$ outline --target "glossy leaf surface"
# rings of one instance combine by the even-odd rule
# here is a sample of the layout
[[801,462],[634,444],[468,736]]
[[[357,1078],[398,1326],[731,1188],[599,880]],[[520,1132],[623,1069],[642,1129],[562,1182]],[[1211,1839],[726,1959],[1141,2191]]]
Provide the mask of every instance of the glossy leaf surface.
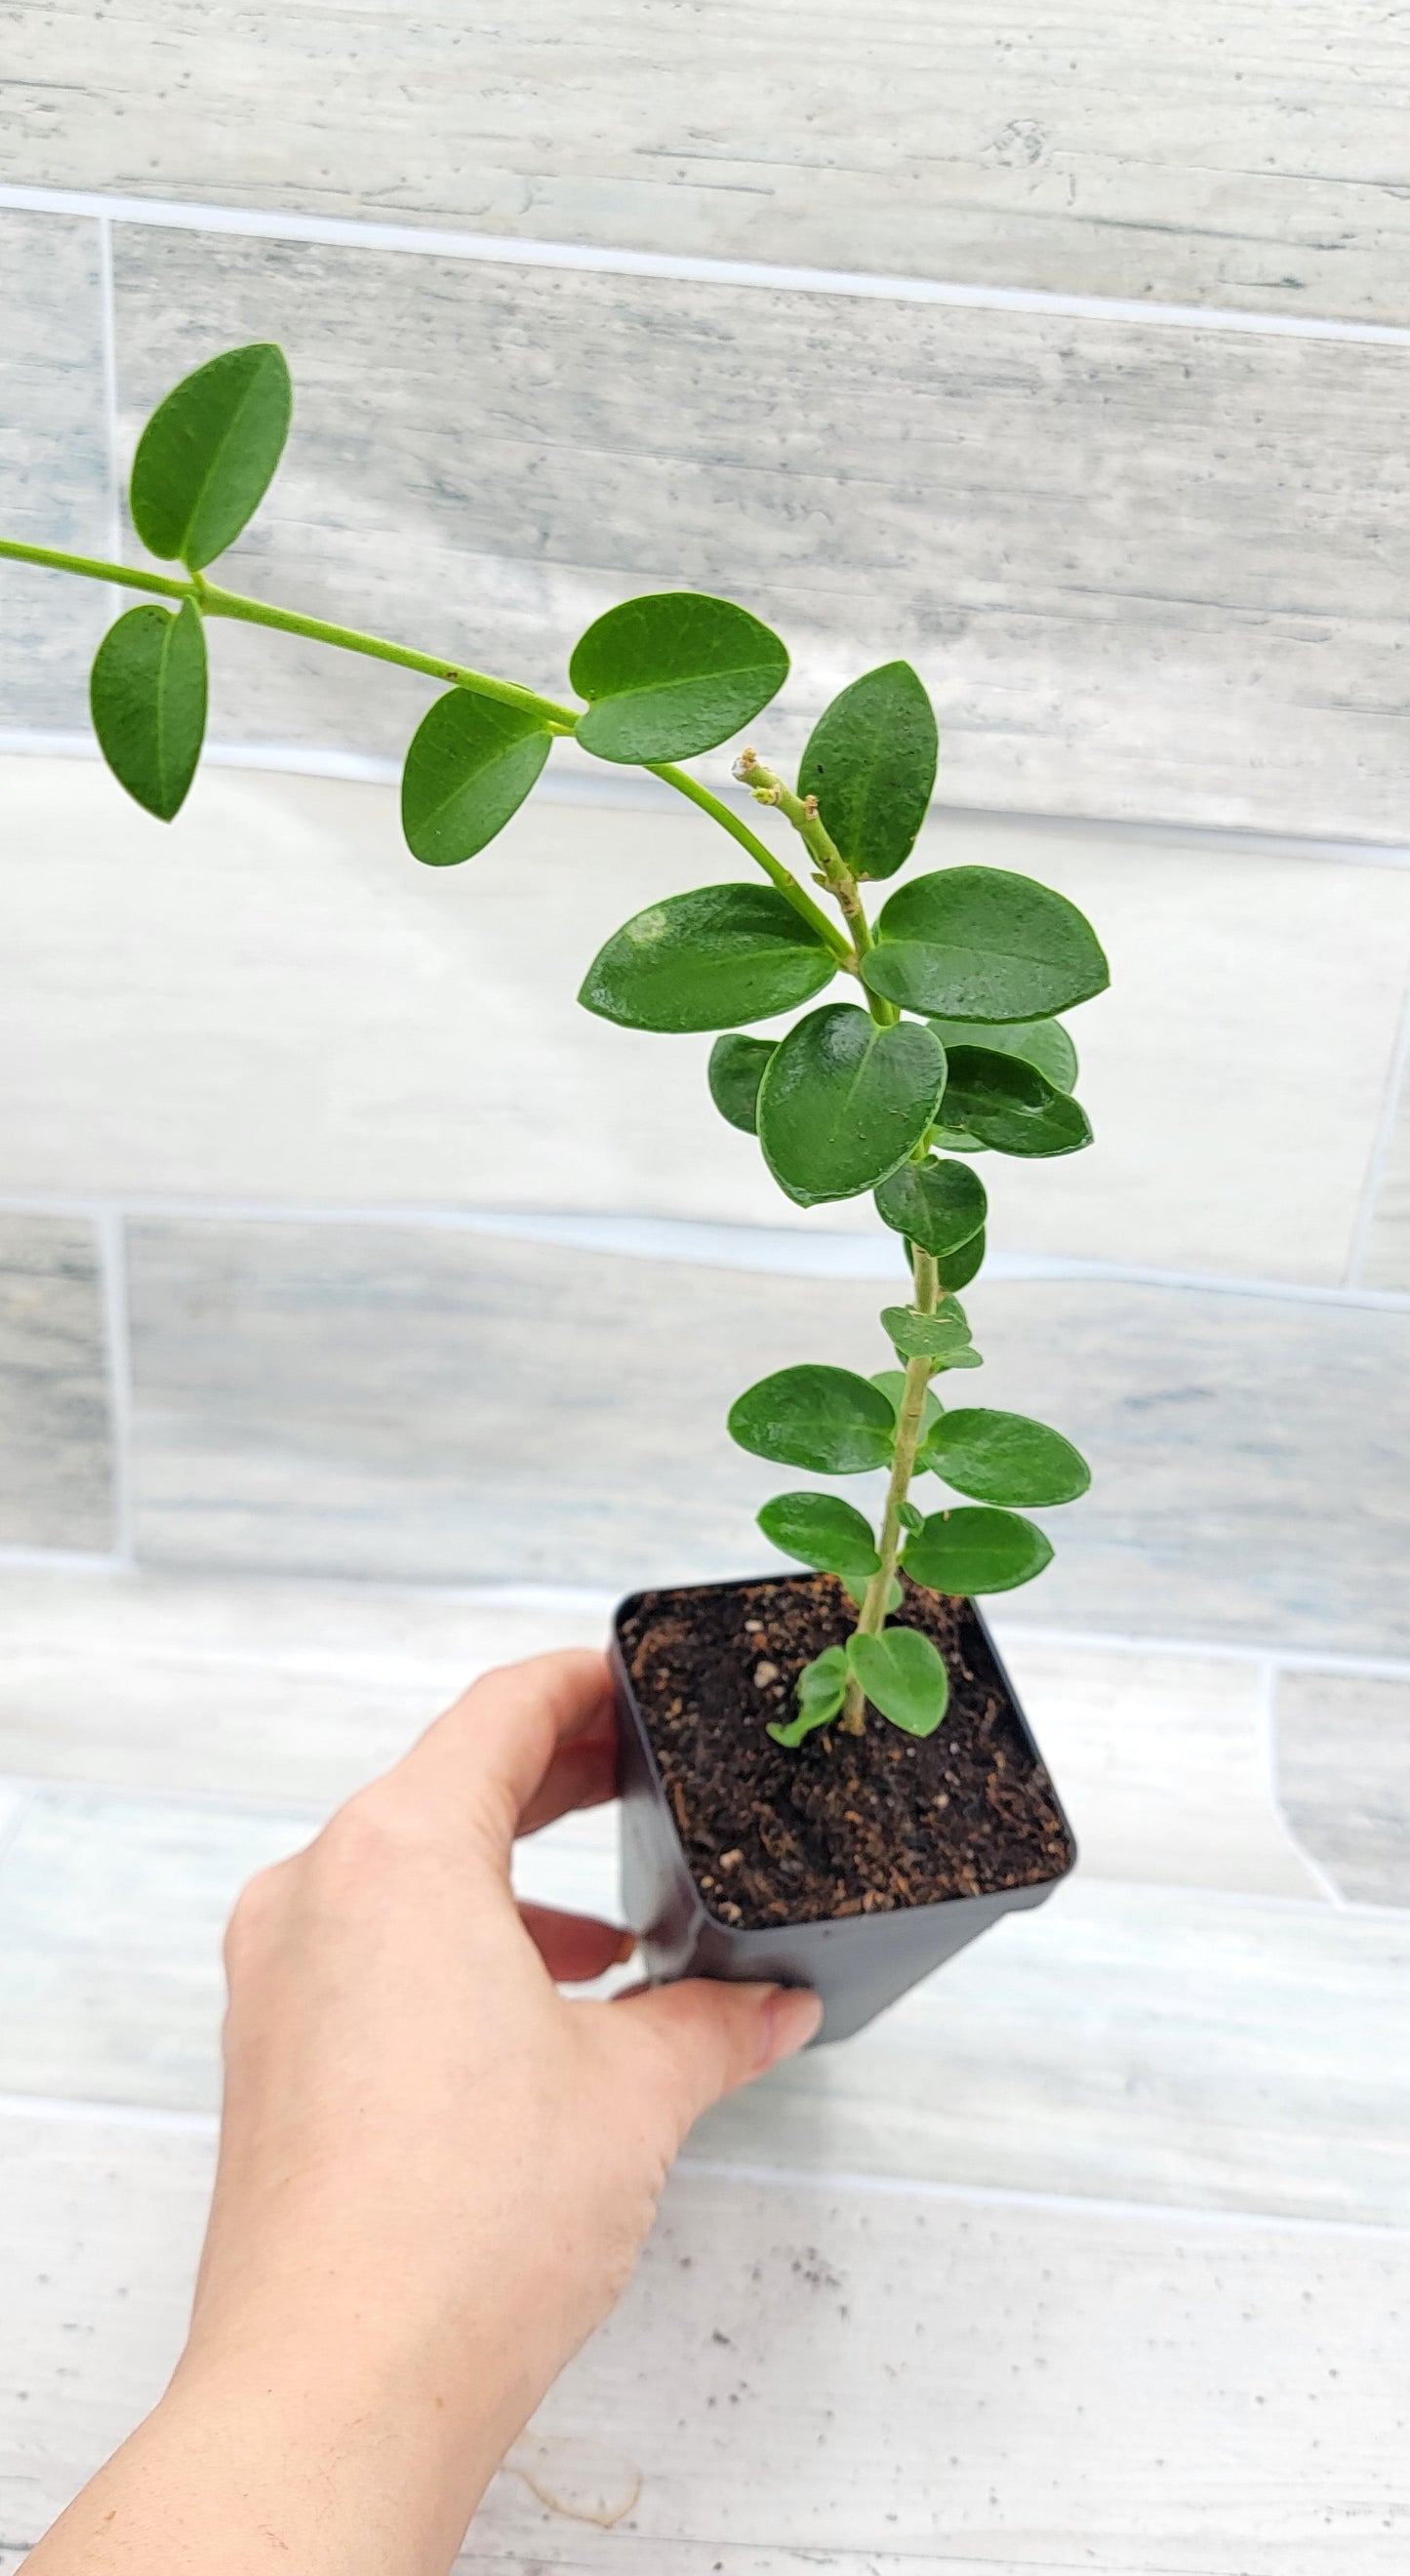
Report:
[[151,814],[167,822],[175,817],[186,797],[199,761],[206,721],[207,667],[202,621],[189,600],[174,614],[154,604],[135,607],[117,619],[100,643],[90,677],[90,704],[93,726],[106,762],[128,793]]
[[1102,990],[1110,979],[1106,959],[1085,917],[1063,897],[1025,877],[998,870],[962,867],[931,873],[898,890],[885,905],[876,926],[877,946],[863,961],[863,977],[871,989],[901,1006],[961,1021],[1029,1022],[1067,1009]]
[[800,1671],[796,1685],[797,1714],[790,1722],[770,1722],[766,1731],[780,1745],[794,1749],[810,1732],[834,1718],[843,1706],[848,1678],[846,1651],[840,1644],[828,1648]]
[[878,1185],[904,1161],[930,1126],[945,1078],[945,1053],[929,1029],[911,1022],[880,1029],[867,1013],[849,1004],[833,1004],[809,1015],[782,1038],[764,1077],[759,1093],[758,1130],[766,1162],[788,1197],[804,1207],[853,1196]]
[[872,1528],[862,1514],[839,1496],[807,1491],[788,1493],[772,1498],[757,1515],[759,1529],[781,1552],[815,1569],[864,1580],[877,1571],[880,1561]]
[[1077,1051],[1069,1034],[1059,1021],[1049,1020],[987,1025],[981,1030],[973,1023],[932,1017],[931,1025],[947,1047],[978,1043],[988,1050],[1010,1054],[1034,1066],[1057,1090],[1070,1093],[1074,1087],[1079,1069]]
[[782,641],[749,612],[728,601],[689,591],[641,596],[609,611],[590,626],[574,649],[570,664],[571,685],[590,704],[575,733],[583,748],[605,760],[623,763],[657,763],[684,760],[717,746],[749,722],[777,693],[788,673],[789,659]]
[[870,672],[843,690],[822,714],[804,751],[798,778],[799,795],[816,795],[822,820],[842,858],[859,878],[882,879],[894,875],[909,855],[926,814],[934,782],[939,740],[933,710],[919,678],[907,663],[897,661]]
[[1024,1415],[970,1407],[945,1414],[925,1441],[925,1463],[958,1491],[985,1503],[1034,1506],[1058,1505],[1076,1499],[1090,1487],[1090,1471],[1077,1449],[1058,1432]]
[[713,1102],[728,1122],[745,1134],[756,1134],[758,1092],[764,1071],[773,1052],[775,1042],[733,1034],[720,1037],[712,1048],[708,1066],[708,1083]]
[[727,1417],[730,1434],[741,1447],[765,1458],[819,1472],[841,1474],[862,1472],[890,1462],[896,1417],[888,1397],[867,1380],[827,1365],[803,1364],[774,1373],[742,1394]]
[[1053,1550],[1044,1533],[1034,1524],[1011,1511],[963,1505],[951,1511],[928,1515],[920,1532],[908,1540],[903,1557],[907,1573],[922,1586],[950,1595],[965,1597],[1011,1590],[1034,1578],[1050,1563]]
[[181,559],[193,572],[210,563],[233,542],[254,512],[273,478],[287,437],[292,411],[292,388],[283,352],[273,343],[256,343],[222,353],[183,379],[154,411],[141,435],[134,460],[130,492],[132,519],[143,544],[159,559]]
[[1091,1142],[1092,1132],[1084,1110],[1073,1097],[1056,1089],[1031,1063],[980,1045],[955,1047],[949,1052],[945,1111],[992,1149],[1020,1157],[1049,1158],[1078,1150]]
[[957,1251],[936,1261],[937,1280],[941,1291],[947,1294],[968,1287],[981,1269],[986,1253],[986,1232],[982,1229]]
[[529,795],[549,755],[553,737],[525,711],[454,687],[431,706],[411,741],[404,766],[401,793],[402,826],[408,846],[419,861],[432,866],[456,865],[468,859],[495,837]]
[[907,1160],[875,1192],[875,1205],[885,1223],[927,1252],[939,1258],[956,1252],[982,1231],[987,1211],[987,1197],[982,1180],[968,1166],[954,1161],[931,1158],[920,1164]]
[[888,1626],[877,1637],[854,1632],[847,1642],[847,1659],[868,1700],[883,1716],[912,1736],[925,1737],[933,1733],[944,1719],[948,1702],[948,1676],[944,1660],[931,1640],[916,1630]]
[[773,887],[746,883],[710,887],[663,901],[638,914],[609,940],[592,963],[578,997],[587,1009],[620,1025],[670,1033],[710,1030],[773,1016],[812,998],[836,974],[836,959]]

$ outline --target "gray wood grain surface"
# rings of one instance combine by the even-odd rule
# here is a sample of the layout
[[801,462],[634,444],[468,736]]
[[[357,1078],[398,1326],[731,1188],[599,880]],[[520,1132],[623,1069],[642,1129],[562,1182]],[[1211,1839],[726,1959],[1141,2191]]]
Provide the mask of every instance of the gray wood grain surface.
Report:
[[[1402,431],[1410,352],[518,269],[121,228],[115,241],[119,383],[126,440],[174,377],[229,341],[279,337],[299,386],[295,433],[275,492],[224,566],[228,580],[561,690],[569,645],[592,615],[628,593],[683,584],[736,594],[777,624],[797,657],[784,718],[769,734],[786,751],[825,696],[859,669],[906,652],[932,686],[946,739],[941,792],[959,804],[1243,824],[1395,840],[1403,838],[1403,606],[1410,555],[1410,477]],[[212,726],[225,735],[399,750],[427,693],[379,669],[241,630],[217,638]]]
[[1345,1897],[1367,1903],[1410,1907],[1410,1683],[1293,1671],[1280,1676],[1276,1709],[1278,1783],[1284,1806],[1302,1841]]
[[[525,1578],[614,1588],[735,1574],[769,1560],[752,1514],[788,1477],[733,1447],[724,1420],[737,1393],[772,1369],[813,1358],[868,1370],[888,1364],[876,1287],[862,1280],[793,1281],[402,1226],[144,1220],[130,1227],[139,1548],[152,1563],[461,1581]],[[1410,1316],[1252,1296],[1097,1282],[980,1282],[965,1300],[985,1364],[983,1401],[1057,1422],[1093,1462],[1093,1493],[1046,1521],[1058,1552],[1040,1585],[1015,1600],[1018,1619],[1071,1628],[1403,1654],[1410,1636],[1404,1589]],[[846,1489],[864,1508],[878,1501],[877,1479],[851,1478]]]
[[972,0],[897,0],[863,15],[839,0],[723,0],[707,12],[683,12],[664,0],[606,0],[587,24],[554,0],[479,9],[323,0],[292,13],[269,0],[216,20],[194,0],[127,0],[117,21],[94,0],[64,0],[17,22],[7,48],[1,170],[23,181],[466,226],[494,233],[1229,306],[1406,320],[1409,52],[1402,20],[1353,0],[1314,10],[1305,0],[1084,11],[1072,0],[1019,0],[999,24]]
[[81,1220],[0,1212],[0,1544],[106,1551],[113,1543],[105,1347],[96,1246],[92,1228]]
[[[84,220],[0,210],[0,340],[5,356],[0,389],[0,534],[82,552],[104,554],[113,525],[103,366],[103,330],[97,226]],[[0,565],[0,725],[61,729],[87,723],[87,665],[118,600],[89,583],[9,562]]]

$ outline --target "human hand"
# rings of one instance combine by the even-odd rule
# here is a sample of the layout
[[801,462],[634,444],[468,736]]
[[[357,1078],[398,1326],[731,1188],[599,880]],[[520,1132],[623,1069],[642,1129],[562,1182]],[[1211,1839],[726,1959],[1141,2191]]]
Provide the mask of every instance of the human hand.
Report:
[[[552,1980],[594,1978],[625,1951],[612,1927],[514,1903],[508,1872],[514,1837],[613,1795],[616,1721],[603,1658],[573,1651],[486,1675],[383,1778],[353,1797],[307,1850],[259,1875],[240,1898],[227,1939],[226,2092],[218,2175],[187,2349],[164,2404],[39,2548],[36,2571],[151,2564],[156,2536],[180,2528],[193,2572],[299,2565],[302,2575],[440,2576],[499,2460],[567,2359],[611,2307],[630,2274],[672,2159],[701,2110],[808,2040],[820,2017],[813,1997],[766,1987],[689,1983],[606,2002],[561,1997]],[[99,2554],[62,2555],[66,2525],[81,2522]],[[108,2486],[135,2460],[114,2514]]]

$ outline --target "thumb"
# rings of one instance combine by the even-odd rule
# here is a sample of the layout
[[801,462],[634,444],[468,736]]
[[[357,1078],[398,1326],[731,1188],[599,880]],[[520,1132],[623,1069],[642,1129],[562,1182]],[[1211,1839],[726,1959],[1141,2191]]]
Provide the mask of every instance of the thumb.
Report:
[[709,2106],[805,2046],[821,2025],[823,2006],[811,1991],[766,1984],[689,1980],[625,1996],[608,2008],[640,2062],[643,2057],[664,2093],[680,2139]]

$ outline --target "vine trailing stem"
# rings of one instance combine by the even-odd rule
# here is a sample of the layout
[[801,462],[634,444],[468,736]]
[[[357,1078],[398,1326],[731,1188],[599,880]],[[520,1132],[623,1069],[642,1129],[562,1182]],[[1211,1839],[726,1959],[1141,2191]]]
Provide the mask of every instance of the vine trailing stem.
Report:
[[[901,1546],[901,1507],[907,1498],[924,1419],[926,1397],[935,1366],[933,1359],[915,1356],[907,1362],[890,1478],[878,1550],[881,1561],[877,1573],[870,1578],[857,1624],[857,1633],[879,1636],[884,1626]],[[936,1258],[917,1247],[913,1251],[914,1305],[921,1314],[933,1314],[941,1303]],[[839,1725],[847,1733],[860,1734],[864,1731],[864,1696],[859,1681],[850,1679]]]
[[[574,736],[580,713],[513,682],[357,630],[231,592],[206,581],[199,572],[184,579],[12,539],[0,538],[0,558],[32,563],[164,599],[193,602],[204,615],[265,627],[394,664],[532,714],[556,737]],[[712,819],[742,846],[845,970],[856,972],[856,956],[846,940],[789,870],[724,802],[675,764],[643,764]]]
[[[734,775],[750,788],[758,801],[778,808],[801,837],[815,863],[815,881],[826,886],[839,906],[852,938],[851,962],[854,972],[874,944],[855,874],[846,864],[823,823],[815,796],[800,797],[746,749],[734,765]],[[865,989],[869,1012],[879,1027],[893,1026],[901,1016],[896,1006]]]

